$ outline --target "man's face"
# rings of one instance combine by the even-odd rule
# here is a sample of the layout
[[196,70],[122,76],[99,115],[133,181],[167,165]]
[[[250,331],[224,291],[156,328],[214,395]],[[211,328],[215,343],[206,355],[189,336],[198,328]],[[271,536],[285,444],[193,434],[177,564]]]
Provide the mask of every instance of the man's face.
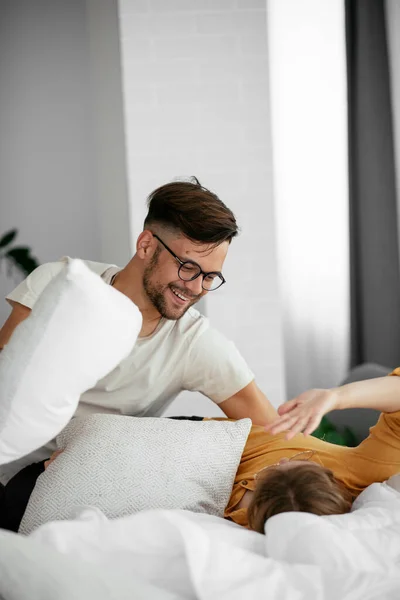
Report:
[[[157,241],[157,247],[149,263],[144,270],[143,279],[143,287],[150,300],[161,316],[167,319],[174,320],[181,318],[190,307],[201,299],[208,292],[202,289],[203,275],[192,281],[183,281],[178,277],[179,262]],[[197,244],[183,237],[164,236],[163,240],[181,261],[195,261],[204,272],[222,272],[223,265],[229,246],[227,241],[211,249],[209,244]]]

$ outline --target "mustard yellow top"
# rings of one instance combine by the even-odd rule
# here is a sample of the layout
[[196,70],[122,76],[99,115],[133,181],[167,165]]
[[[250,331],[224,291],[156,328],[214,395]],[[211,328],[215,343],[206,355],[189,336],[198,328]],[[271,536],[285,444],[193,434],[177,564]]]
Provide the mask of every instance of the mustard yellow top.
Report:
[[[235,509],[247,491],[255,489],[254,475],[263,468],[276,463],[282,458],[291,456],[306,449],[316,451],[311,460],[319,463],[332,470],[336,478],[342,482],[355,497],[371,483],[384,481],[394,474],[400,471],[400,411],[392,413],[382,413],[376,425],[370,428],[369,436],[356,447],[346,447],[332,444],[311,436],[297,435],[288,442],[285,438],[285,433],[274,435],[267,433],[262,426],[252,426],[235,479],[231,496],[225,511],[225,517],[243,526],[248,526],[247,515],[247,508]],[[390,374],[400,376],[400,367]]]

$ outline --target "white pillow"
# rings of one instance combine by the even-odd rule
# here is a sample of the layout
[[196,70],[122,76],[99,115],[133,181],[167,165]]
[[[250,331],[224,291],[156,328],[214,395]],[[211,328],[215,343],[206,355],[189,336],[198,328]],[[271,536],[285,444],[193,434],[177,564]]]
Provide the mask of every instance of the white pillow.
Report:
[[107,284],[97,275],[93,273],[79,260],[72,260],[47,287],[36,302],[29,317],[18,326],[0,357],[0,464],[8,463],[29,453],[53,439],[67,424],[75,412],[81,394],[95,385],[97,381],[117,366],[132,350],[141,327],[142,319],[139,310],[128,298]]
[[86,417],[74,418],[57,439],[58,448],[66,448],[38,479],[20,526],[20,533],[28,533],[48,521],[68,519],[77,506],[93,506],[99,508],[109,519],[129,515],[145,509],[182,509],[222,516],[230,497],[235,476],[251,426],[251,419],[236,421],[206,421],[198,422],[146,417],[142,418],[104,414],[97,414]]
[[129,566],[127,556],[120,566],[115,564],[119,559],[115,555],[115,562],[100,569],[98,564],[82,559],[78,552],[63,552],[52,546],[51,542],[37,540],[4,530],[0,530],[0,598],[7,600],[138,600],[176,600],[176,595],[136,575],[140,567],[135,567],[135,573],[128,573]]

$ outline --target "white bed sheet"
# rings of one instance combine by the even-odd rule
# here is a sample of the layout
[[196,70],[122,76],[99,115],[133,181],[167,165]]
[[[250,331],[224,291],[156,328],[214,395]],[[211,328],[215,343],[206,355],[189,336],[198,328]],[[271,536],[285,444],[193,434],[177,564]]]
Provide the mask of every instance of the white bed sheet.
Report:
[[[215,517],[180,511],[145,511],[124,519],[108,520],[98,509],[79,507],[71,520],[46,524],[27,537],[17,536],[19,543],[32,543],[65,560],[72,560],[101,575],[103,581],[117,579],[121,590],[139,596],[138,583],[152,586],[160,598],[164,598],[236,600],[265,598],[275,600],[400,600],[400,493],[386,484],[373,484],[359,496],[353,512],[347,515],[323,517],[300,513],[289,513],[275,516],[267,522],[266,537]],[[0,559],[5,546],[0,534]]]

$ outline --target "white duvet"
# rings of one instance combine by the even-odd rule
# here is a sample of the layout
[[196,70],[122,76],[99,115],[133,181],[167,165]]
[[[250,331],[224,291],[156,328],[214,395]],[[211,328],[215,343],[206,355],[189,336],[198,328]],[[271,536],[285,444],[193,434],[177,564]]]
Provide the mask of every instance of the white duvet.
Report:
[[181,511],[145,511],[132,516],[109,521],[98,509],[79,507],[73,519],[46,524],[27,537],[0,531],[0,596],[6,600],[84,599],[88,600],[119,599],[167,600],[172,598],[231,600],[257,599],[284,600],[387,600],[400,600],[400,493],[385,483],[372,485],[359,496],[352,513],[338,516],[322,517],[301,513],[286,513],[270,519],[266,527],[266,536],[250,531],[216,517]]

